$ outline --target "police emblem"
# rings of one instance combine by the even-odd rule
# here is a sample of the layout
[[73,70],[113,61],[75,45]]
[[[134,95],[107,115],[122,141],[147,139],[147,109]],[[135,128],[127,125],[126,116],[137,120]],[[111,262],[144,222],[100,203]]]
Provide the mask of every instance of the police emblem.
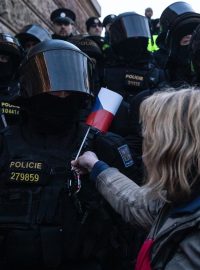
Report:
[[125,167],[129,167],[133,165],[134,163],[134,162],[131,155],[129,148],[127,144],[123,145],[119,147],[118,146],[118,150],[125,166]]
[[64,18],[65,16],[66,18],[66,15],[63,11],[60,15],[60,17]]

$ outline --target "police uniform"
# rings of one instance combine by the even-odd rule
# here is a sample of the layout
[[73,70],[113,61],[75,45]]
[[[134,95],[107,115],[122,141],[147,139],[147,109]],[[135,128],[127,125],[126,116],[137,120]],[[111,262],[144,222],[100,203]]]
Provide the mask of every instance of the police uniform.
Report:
[[6,33],[0,33],[0,54],[5,55],[11,58],[6,62],[1,62],[0,65],[0,115],[1,113],[0,122],[0,130],[4,129],[8,125],[16,124],[19,119],[20,107],[15,105],[12,103],[19,94],[20,89],[17,76],[17,70],[21,60],[22,60],[22,51],[19,43],[17,39],[11,35]]
[[[113,210],[108,210],[106,202],[97,192],[89,179],[82,179],[81,184],[72,172],[70,162],[76,154],[85,133],[85,127],[80,127],[77,122],[77,113],[83,101],[90,93],[91,82],[89,68],[91,64],[90,59],[75,46],[60,40],[48,40],[37,45],[29,51],[26,62],[21,66],[20,77],[25,112],[20,125],[5,130],[1,136],[1,140],[0,205],[0,263],[1,269],[46,269],[97,270],[118,269],[120,263],[115,256],[115,248],[112,243],[113,221],[112,216]],[[86,145],[97,152],[103,159],[114,166],[118,166],[121,171],[131,173],[134,163],[129,150],[124,140],[117,135],[112,134],[102,135],[94,132]],[[47,92],[57,94],[64,89],[69,89],[71,95],[64,99],[47,94]],[[60,66],[64,76],[55,76],[55,59],[61,58]],[[45,63],[45,68],[41,69],[41,64]],[[109,156],[102,150],[107,149]],[[41,61],[35,61],[39,55]],[[72,72],[68,74],[69,66]]]
[[[9,85],[10,86],[0,88],[1,95],[0,98],[0,109],[1,113],[0,124],[0,130],[2,130],[8,126],[17,124],[17,123],[20,119],[20,106],[13,104],[15,103],[14,101],[15,95],[17,95],[19,93],[20,89],[19,84],[16,82],[14,82]],[[3,93],[4,91],[4,95]]]
[[[177,2],[168,6],[162,13],[160,19],[160,23],[162,31],[158,37],[161,41],[165,49],[167,49],[168,55],[168,60],[165,68],[169,76],[169,80],[171,84],[175,87],[179,87],[185,84],[191,84],[192,76],[190,62],[190,58],[189,45],[181,45],[180,42],[183,37],[188,35],[192,35],[195,28],[199,25],[200,21],[200,14],[196,13],[190,4],[185,2]],[[163,59],[165,56],[166,51],[163,51]],[[160,56],[162,57],[162,53]]]
[[[129,116],[129,105],[133,97],[145,89],[156,88],[160,82],[165,80],[165,76],[163,71],[155,67],[152,55],[147,50],[148,41],[150,37],[150,33],[147,20],[145,17],[133,12],[126,12],[128,13],[123,13],[118,16],[113,23],[110,28],[111,43],[112,53],[106,57],[104,69],[102,85],[120,93],[124,99],[119,109],[111,127],[111,130],[123,136],[129,135],[129,124],[128,120]],[[135,28],[131,26],[135,24]]]
[[[76,36],[69,38],[69,40],[68,41],[74,44],[81,50],[85,53],[92,59],[94,68],[93,78],[94,82],[93,90],[92,90],[94,95],[100,91],[101,86],[100,82],[101,80],[104,62],[104,57],[102,48],[104,44],[104,40],[102,37],[86,35],[76,35]],[[88,109],[91,110],[91,108]]]
[[199,48],[200,40],[200,26],[198,26],[193,33],[190,44],[191,58],[191,69],[194,75],[192,83],[196,86],[199,86],[200,80],[200,71],[199,58],[200,52],[199,54],[200,46]]

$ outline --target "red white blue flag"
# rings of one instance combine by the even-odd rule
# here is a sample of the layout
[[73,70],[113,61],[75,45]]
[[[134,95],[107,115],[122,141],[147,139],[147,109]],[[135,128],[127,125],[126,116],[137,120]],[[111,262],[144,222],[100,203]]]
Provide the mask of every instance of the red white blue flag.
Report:
[[92,111],[88,117],[86,121],[87,126],[88,125],[96,128],[102,132],[107,132],[114,117],[120,105],[123,98],[120,94],[117,93],[106,88],[101,88],[97,97],[93,108]]

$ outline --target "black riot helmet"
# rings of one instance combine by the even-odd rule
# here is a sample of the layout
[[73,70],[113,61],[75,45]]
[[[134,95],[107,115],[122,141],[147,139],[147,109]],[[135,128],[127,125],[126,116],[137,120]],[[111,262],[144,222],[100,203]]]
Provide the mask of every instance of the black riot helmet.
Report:
[[15,37],[8,33],[0,33],[0,53],[1,57],[0,66],[0,83],[6,86],[7,85],[14,79],[20,63],[22,58],[22,51],[17,39]]
[[0,33],[0,53],[4,53],[4,52],[13,57],[14,57],[15,61],[19,64],[19,63],[21,59],[21,49],[20,45],[18,41],[15,37],[8,33]]
[[21,30],[16,36],[16,37],[19,41],[22,47],[26,49],[26,42],[30,40],[36,41],[34,42],[37,43],[50,39],[51,39],[51,35],[50,34],[46,29],[39,25],[35,24],[29,24],[31,25],[27,25],[21,29]]
[[140,52],[146,51],[147,50],[148,40],[150,37],[150,33],[149,26],[147,18],[134,12],[127,12],[121,14],[117,16],[115,20],[112,24],[110,28],[110,37],[111,45],[115,52],[116,52],[120,55],[129,57],[130,55],[135,54],[137,55]]
[[181,38],[189,34],[192,34],[193,31],[197,26],[200,22],[200,14],[199,14],[195,12],[190,4],[185,2],[175,2],[167,7],[163,12],[161,15],[160,20],[161,34],[165,33],[165,45],[170,49],[171,49],[178,44],[177,43],[181,40]]
[[91,95],[92,83],[92,63],[89,57],[74,45],[68,42],[60,40],[47,40],[36,45],[29,51],[22,64],[20,70],[20,80],[22,91],[22,97],[25,98],[32,97],[41,94],[53,92],[65,91],[73,93],[78,93],[82,95]]

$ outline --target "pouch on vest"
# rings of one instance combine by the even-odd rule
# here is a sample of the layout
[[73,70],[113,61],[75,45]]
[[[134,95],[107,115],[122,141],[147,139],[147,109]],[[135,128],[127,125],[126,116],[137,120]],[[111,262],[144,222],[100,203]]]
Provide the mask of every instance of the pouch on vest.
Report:
[[30,227],[36,217],[36,212],[34,216],[33,208],[37,209],[39,205],[40,189],[41,188],[37,188],[33,190],[18,188],[9,188],[11,189],[0,190],[0,227],[7,228],[25,228]]

